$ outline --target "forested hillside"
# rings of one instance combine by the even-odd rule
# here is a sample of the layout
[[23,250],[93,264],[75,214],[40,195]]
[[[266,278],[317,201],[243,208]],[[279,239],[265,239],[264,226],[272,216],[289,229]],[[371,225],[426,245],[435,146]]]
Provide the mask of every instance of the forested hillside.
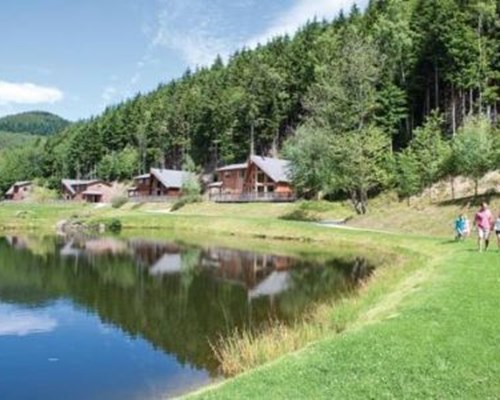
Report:
[[16,133],[22,133],[45,136],[54,134],[60,132],[70,124],[69,122],[58,116],[51,113],[39,111],[31,111],[7,116],[0,118],[0,131]]
[[0,132],[0,152],[25,145],[34,144],[36,140],[41,137],[35,135],[18,133],[6,132]]
[[[182,77],[160,86],[154,91],[109,108],[100,116],[76,123],[38,147],[23,150],[28,153],[0,163],[1,188],[13,180],[41,176],[54,182],[61,177],[80,177],[96,175],[110,179],[122,176],[120,162],[135,159],[138,174],[153,166],[180,167],[187,155],[207,170],[223,163],[244,160],[252,149],[261,154],[283,153],[294,161],[294,180],[299,191],[307,196],[340,192],[351,196],[359,211],[363,213],[368,193],[395,186],[403,196],[409,196],[444,176],[463,174],[474,177],[500,164],[497,133],[500,68],[500,0],[372,0],[364,13],[355,7],[331,21],[311,21],[292,37],[278,37],[255,49],[241,49],[225,63],[218,57],[210,67],[186,72]],[[484,160],[469,160],[464,165],[464,150],[477,144],[481,150],[476,155]],[[18,165],[33,157],[40,162]]]

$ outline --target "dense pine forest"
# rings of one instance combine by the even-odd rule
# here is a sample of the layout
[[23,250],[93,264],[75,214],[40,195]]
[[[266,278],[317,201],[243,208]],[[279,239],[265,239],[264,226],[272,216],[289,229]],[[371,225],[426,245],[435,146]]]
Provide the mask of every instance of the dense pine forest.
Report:
[[45,136],[55,134],[60,132],[71,124],[64,119],[54,114],[40,111],[31,111],[7,116],[0,118],[0,131],[6,132],[27,134]]
[[188,71],[180,78],[158,86],[156,90],[108,108],[99,116],[70,125],[62,132],[43,141],[0,157],[0,188],[5,189],[12,181],[38,177],[54,187],[60,178],[100,176],[107,179],[126,179],[153,166],[180,168],[188,157],[207,172],[221,164],[245,160],[250,152],[285,156],[293,161],[293,176],[297,190],[306,197],[340,194],[350,196],[358,212],[365,212],[369,194],[388,188],[396,188],[402,197],[412,196],[439,179],[461,174],[477,181],[484,173],[500,166],[498,130],[500,63],[500,0],[372,0],[364,12],[355,7],[331,21],[311,21],[292,37],[282,35],[254,49],[242,49],[224,61],[218,56],[211,66]]

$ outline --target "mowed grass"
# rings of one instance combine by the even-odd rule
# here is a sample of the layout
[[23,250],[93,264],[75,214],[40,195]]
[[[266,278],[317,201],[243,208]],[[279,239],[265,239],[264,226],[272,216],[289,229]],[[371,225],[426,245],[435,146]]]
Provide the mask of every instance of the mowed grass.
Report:
[[[160,207],[127,207],[119,210],[74,204],[37,205],[31,204],[1,204],[0,209],[0,224],[5,228],[16,228],[53,226],[60,219],[76,216],[80,218],[97,219],[119,218],[126,228],[156,229],[159,236],[173,232],[210,238],[214,235],[224,235],[237,241],[262,239],[289,248],[296,243],[319,252],[343,249],[387,252],[402,255],[402,259],[379,270],[358,296],[346,299],[344,304],[325,304],[316,309],[316,325],[303,325],[304,331],[277,332],[251,339],[240,348],[241,342],[234,342],[236,350],[243,348],[263,353],[275,353],[257,359],[251,367],[278,358],[213,388],[191,395],[202,398],[349,398],[479,398],[500,399],[500,253],[494,251],[478,255],[473,239],[459,244],[442,237],[452,229],[433,230],[436,225],[446,226],[461,204],[440,204],[445,212],[430,214],[435,206],[428,206],[425,223],[429,236],[406,234],[385,234],[328,228],[305,222],[286,221],[270,215],[270,208],[284,205],[251,205],[252,213],[246,216],[244,208],[206,204],[196,205],[179,213],[163,213]],[[421,219],[421,215],[401,204],[400,212],[407,211],[402,223],[406,227]],[[381,219],[372,214],[358,220],[373,218],[370,228],[376,228]],[[393,218],[392,230],[397,231],[399,218]],[[390,208],[379,211],[390,217]],[[272,347],[279,339],[284,345]]]
[[477,253],[472,242],[460,243],[439,241],[433,244],[418,244],[425,251],[436,252],[435,256],[388,292],[359,318],[359,322],[340,335],[322,340],[302,350],[285,356],[274,362],[241,375],[217,387],[192,395],[193,398],[212,399],[243,399],[247,398],[286,399],[321,398],[355,399],[380,398],[411,399],[500,399],[500,253],[494,251],[484,254]]
[[77,204],[69,202],[45,203],[17,202],[0,202],[0,229],[6,230],[31,229],[41,229],[45,231],[51,231],[55,234],[55,228],[58,221],[72,217],[87,218],[92,215],[93,211],[91,206],[84,204]]

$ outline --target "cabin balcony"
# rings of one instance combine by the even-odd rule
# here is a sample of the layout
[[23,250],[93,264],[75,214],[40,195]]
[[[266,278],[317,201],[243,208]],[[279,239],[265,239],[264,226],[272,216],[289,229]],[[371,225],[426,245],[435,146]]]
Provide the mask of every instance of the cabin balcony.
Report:
[[244,192],[242,193],[212,193],[209,197],[211,201],[218,203],[238,203],[261,202],[293,202],[297,199],[295,194],[290,192]]

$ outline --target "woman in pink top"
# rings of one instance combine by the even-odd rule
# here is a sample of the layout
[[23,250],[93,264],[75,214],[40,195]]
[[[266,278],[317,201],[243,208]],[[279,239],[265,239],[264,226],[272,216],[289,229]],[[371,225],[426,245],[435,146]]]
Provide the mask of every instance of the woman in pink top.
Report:
[[489,243],[489,238],[492,226],[493,226],[493,216],[486,202],[483,202],[480,209],[476,214],[475,219],[475,225],[477,229],[478,235],[478,243],[479,251],[487,250]]

